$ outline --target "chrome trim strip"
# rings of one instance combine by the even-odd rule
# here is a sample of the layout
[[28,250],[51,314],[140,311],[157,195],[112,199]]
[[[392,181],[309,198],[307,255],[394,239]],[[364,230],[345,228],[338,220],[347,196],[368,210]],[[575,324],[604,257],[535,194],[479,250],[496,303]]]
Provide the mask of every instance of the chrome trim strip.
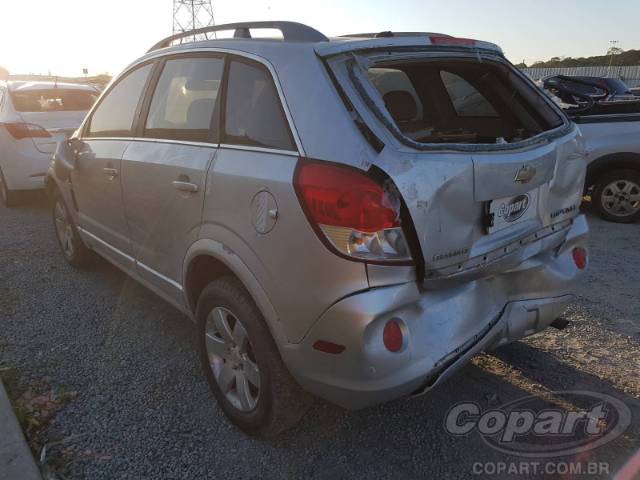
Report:
[[199,142],[178,140],[160,139],[141,137],[81,137],[80,141],[94,141],[98,140],[119,141],[134,141],[139,142],[162,143],[176,144],[212,148],[218,148],[218,144],[216,143]]
[[448,266],[437,269],[427,269],[425,273],[425,282],[430,282],[439,280],[445,278],[459,278],[474,272],[481,271],[488,267],[512,256],[530,244],[538,242],[546,238],[563,232],[567,232],[577,217],[573,217],[547,226],[491,251]]
[[117,141],[143,142],[156,143],[164,143],[184,145],[212,148],[224,148],[238,150],[252,151],[285,155],[298,157],[300,154],[295,151],[245,145],[221,144],[198,142],[174,140],[136,137],[84,137],[79,140],[86,141],[94,141],[98,140]]
[[102,239],[83,228],[79,226],[77,228],[81,233],[85,234],[102,245],[106,247],[140,267],[164,281],[178,290],[182,292],[183,288],[180,284],[166,276],[156,271],[143,263],[138,261]]
[[229,144],[220,144],[219,147],[224,148],[238,150],[253,151],[267,153],[279,154],[298,157],[299,156],[298,152],[288,150],[284,150],[271,148],[250,146]]
[[[298,150],[297,155],[306,156],[305,152],[300,139],[287,103],[278,77],[274,67],[267,59],[251,53],[236,49],[220,48],[178,48],[170,47],[166,50],[156,51],[151,54],[145,55],[127,66],[117,77],[114,77],[103,93],[88,113],[78,129],[79,132],[83,131],[86,123],[92,115],[103,96],[111,90],[111,85],[116,83],[122,76],[140,64],[150,60],[168,56],[200,52],[223,53],[240,56],[251,59],[264,65],[270,72],[291,131]],[[188,46],[191,44],[184,44]]]
[[102,245],[108,248],[133,263],[135,263],[135,259],[98,237],[92,233],[81,227],[77,225],[77,228],[80,232],[85,234]]
[[136,260],[136,264],[148,272],[156,276],[162,280],[169,284],[178,290],[182,292],[183,288],[180,284],[166,276],[156,271],[143,263]]

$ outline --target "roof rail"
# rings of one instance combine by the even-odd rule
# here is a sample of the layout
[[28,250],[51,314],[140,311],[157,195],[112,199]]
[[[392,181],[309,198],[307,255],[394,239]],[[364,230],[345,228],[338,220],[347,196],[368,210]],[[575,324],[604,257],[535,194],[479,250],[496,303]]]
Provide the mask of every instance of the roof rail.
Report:
[[175,41],[180,39],[213,32],[235,30],[233,38],[251,39],[250,29],[272,29],[281,30],[284,41],[315,42],[329,41],[328,38],[318,31],[306,25],[297,22],[279,21],[261,21],[259,22],[243,22],[227,24],[215,26],[210,26],[178,33],[168,37],[155,44],[147,53],[156,50],[170,46]]

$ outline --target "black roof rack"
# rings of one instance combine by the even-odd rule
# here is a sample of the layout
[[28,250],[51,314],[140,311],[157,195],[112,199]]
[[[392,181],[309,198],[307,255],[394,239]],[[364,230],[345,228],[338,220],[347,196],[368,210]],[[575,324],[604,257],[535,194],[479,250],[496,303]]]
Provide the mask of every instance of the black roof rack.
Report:
[[150,52],[170,46],[175,41],[183,38],[194,37],[197,35],[223,31],[235,30],[233,38],[251,39],[250,29],[273,29],[280,30],[285,41],[314,42],[329,41],[328,38],[318,31],[306,25],[297,22],[279,21],[261,21],[259,22],[243,22],[214,26],[210,26],[183,32],[167,37],[154,45],[148,52]]

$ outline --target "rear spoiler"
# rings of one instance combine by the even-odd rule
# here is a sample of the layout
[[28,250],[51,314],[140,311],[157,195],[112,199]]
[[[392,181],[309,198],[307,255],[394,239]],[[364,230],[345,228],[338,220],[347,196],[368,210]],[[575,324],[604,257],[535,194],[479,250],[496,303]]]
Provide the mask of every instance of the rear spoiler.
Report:
[[470,51],[485,50],[503,56],[503,50],[493,43],[472,39],[447,36],[442,34],[424,33],[394,34],[393,36],[381,35],[359,34],[355,36],[341,37],[334,41],[315,45],[315,53],[321,57],[328,57],[344,53],[362,50],[382,49],[386,48],[455,47],[466,49]]

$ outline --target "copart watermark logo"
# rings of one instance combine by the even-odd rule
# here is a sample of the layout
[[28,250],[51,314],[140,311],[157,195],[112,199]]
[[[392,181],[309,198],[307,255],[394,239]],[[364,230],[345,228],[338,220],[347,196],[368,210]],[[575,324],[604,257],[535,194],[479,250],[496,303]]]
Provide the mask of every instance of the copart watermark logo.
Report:
[[623,402],[609,395],[595,392],[579,391],[566,391],[562,392],[551,392],[538,396],[532,395],[494,407],[483,409],[477,402],[459,402],[448,411],[445,420],[445,430],[452,435],[466,435],[475,431],[479,433],[483,441],[491,447],[504,453],[531,458],[538,458],[563,456],[594,449],[606,444],[618,437],[627,429],[631,422],[631,411]]

